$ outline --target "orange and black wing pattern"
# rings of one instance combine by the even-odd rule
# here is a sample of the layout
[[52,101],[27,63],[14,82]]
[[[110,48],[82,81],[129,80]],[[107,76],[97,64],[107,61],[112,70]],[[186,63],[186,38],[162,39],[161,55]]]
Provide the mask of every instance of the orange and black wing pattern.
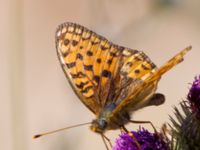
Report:
[[[158,82],[162,75],[178,64],[183,61],[183,58],[186,53],[192,49],[192,47],[190,46],[188,46],[173,57],[162,66],[158,69],[157,69],[150,74],[146,76],[141,84],[132,92],[121,101],[117,106],[110,117],[109,120],[111,120],[121,111],[128,111],[128,112],[134,108],[135,107],[139,107],[139,108],[143,107],[145,102],[144,103],[145,98],[149,98],[146,96],[151,95],[154,93],[157,82]],[[137,104],[138,106],[134,105]]]
[[56,43],[57,53],[63,70],[66,76],[75,92],[83,103],[95,114],[99,114],[102,109],[108,104],[113,102],[118,104],[131,94],[143,81],[157,69],[150,59],[141,51],[131,49],[116,45],[109,41],[105,38],[80,25],[72,23],[64,23],[59,26],[56,33]]

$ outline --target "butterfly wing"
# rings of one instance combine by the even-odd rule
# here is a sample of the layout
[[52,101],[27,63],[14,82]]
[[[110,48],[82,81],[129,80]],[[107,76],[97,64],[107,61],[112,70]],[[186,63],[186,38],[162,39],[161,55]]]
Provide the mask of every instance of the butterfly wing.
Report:
[[[114,97],[113,100],[116,105],[119,105],[122,101],[136,90],[144,81],[146,77],[152,74],[157,70],[157,68],[154,63],[150,60],[148,56],[141,51],[137,51],[136,53],[133,53],[133,50],[129,49],[124,49],[122,53],[121,64],[123,64],[119,67],[118,76],[115,80],[113,88],[115,92],[113,97]],[[155,82],[153,86],[154,90],[156,89],[157,82]]]
[[64,23],[59,26],[56,33],[56,43],[57,53],[63,70],[73,89],[80,99],[93,113],[98,114],[104,105],[108,92],[110,88],[111,79],[116,75],[118,66],[120,63],[118,57],[121,53],[120,47],[116,46],[103,37],[98,35],[84,27],[73,23]]
[[108,104],[114,102],[119,104],[123,98],[129,96],[126,94],[132,93],[138,85],[142,83],[143,79],[142,78],[152,72],[152,71],[156,70],[156,66],[152,62],[143,52],[127,48],[113,44],[103,37],[93,32],[82,26],[72,23],[64,23],[59,26],[56,33],[56,43],[57,53],[63,70],[73,89],[80,99],[93,113],[97,114]]
[[143,82],[128,96],[122,101],[120,102],[113,112],[109,119],[112,120],[112,118],[114,118],[117,113],[123,110],[129,111],[130,110],[134,107],[134,104],[141,105],[143,105],[142,102],[146,98],[147,94],[151,95],[152,92],[153,94],[155,90],[153,90],[158,81],[165,72],[166,72],[176,65],[183,61],[183,57],[192,47],[190,46],[184,49],[168,61],[161,67],[154,72],[143,77]]
[[[93,37],[91,32],[75,24],[71,23],[64,23],[59,26],[56,32],[56,45],[58,57],[60,61],[63,70],[66,76],[74,91],[83,103],[95,114],[99,112],[100,106],[98,102],[95,97],[95,83],[92,78],[92,61],[90,57],[91,54],[92,56],[92,51],[88,51],[92,48],[91,41],[99,42],[99,40],[94,37]],[[95,49],[93,45],[93,49],[97,50]],[[87,52],[85,51],[88,50]]]

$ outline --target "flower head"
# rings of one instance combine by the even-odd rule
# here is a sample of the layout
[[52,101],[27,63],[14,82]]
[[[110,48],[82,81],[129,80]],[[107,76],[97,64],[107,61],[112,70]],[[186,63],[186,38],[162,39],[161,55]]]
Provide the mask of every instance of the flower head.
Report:
[[187,98],[188,98],[192,112],[195,113],[196,113],[197,117],[200,118],[200,75],[199,77],[195,77],[195,81],[194,79],[192,86],[190,90]]
[[[143,128],[141,130],[140,128],[137,132],[133,131],[130,133],[134,134],[134,135],[137,140],[137,141],[140,145],[142,150],[169,150],[169,146],[167,142],[166,142],[162,136],[156,133],[151,133],[147,130]],[[113,148],[113,150],[138,150],[138,148],[135,141],[133,139],[128,133],[122,133],[118,139],[116,140],[116,144]]]

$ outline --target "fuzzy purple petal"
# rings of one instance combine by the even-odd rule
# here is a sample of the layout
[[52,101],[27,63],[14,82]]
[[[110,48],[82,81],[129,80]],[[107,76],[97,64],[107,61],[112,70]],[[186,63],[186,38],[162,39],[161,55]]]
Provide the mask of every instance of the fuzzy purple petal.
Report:
[[[137,132],[133,131],[132,132],[140,145],[142,150],[169,150],[169,146],[168,145],[162,138],[162,137],[154,133],[151,133],[147,130],[143,128],[141,130],[140,128]],[[122,133],[118,139],[117,138],[116,143],[114,147],[113,146],[113,150],[138,150],[138,149],[135,142],[132,137],[128,134],[126,133]]]
[[187,97],[190,103],[190,106],[193,113],[196,113],[198,118],[200,118],[200,75],[199,77],[195,77],[195,79],[193,83],[189,92],[188,97]]

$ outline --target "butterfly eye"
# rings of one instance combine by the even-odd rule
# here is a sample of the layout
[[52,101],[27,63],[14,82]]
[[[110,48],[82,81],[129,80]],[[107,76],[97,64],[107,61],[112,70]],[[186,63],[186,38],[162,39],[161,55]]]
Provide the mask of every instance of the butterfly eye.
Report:
[[107,123],[104,119],[100,119],[99,122],[99,126],[103,129],[105,129],[107,125]]

